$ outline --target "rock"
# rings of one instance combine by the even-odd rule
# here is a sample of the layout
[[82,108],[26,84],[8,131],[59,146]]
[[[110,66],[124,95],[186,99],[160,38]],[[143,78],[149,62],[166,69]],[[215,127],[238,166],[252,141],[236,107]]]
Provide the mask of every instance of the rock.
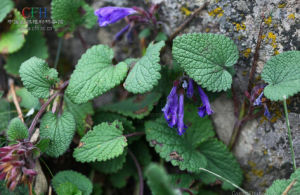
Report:
[[[256,120],[249,121],[242,129],[238,138],[233,152],[240,164],[245,174],[244,188],[250,191],[260,192],[264,192],[265,189],[271,185],[273,181],[277,179],[287,178],[293,172],[291,154],[285,120],[282,118],[273,123],[267,121],[260,123]],[[224,143],[228,144],[232,131],[235,120],[233,109],[233,104],[232,100],[223,95],[212,102],[212,107],[215,113],[211,116],[214,123],[217,135]],[[293,113],[289,113],[290,122],[294,146],[297,165],[300,165],[300,114]]]

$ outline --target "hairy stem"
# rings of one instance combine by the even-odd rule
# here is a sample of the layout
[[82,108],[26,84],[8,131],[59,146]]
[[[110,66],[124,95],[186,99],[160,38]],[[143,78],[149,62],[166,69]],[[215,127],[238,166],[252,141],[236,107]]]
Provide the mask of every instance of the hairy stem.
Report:
[[204,168],[201,168],[199,169],[207,172],[219,178],[224,180],[232,185],[238,189],[242,192],[247,195],[250,195],[250,193],[249,193],[245,190],[232,182],[229,180],[211,171]]
[[296,166],[295,155],[294,151],[292,138],[290,126],[288,115],[287,106],[286,99],[285,97],[283,102],[284,106],[284,110],[286,119],[286,124],[288,131],[289,142],[290,148],[292,155],[293,167],[296,172]]
[[77,33],[78,37],[84,49],[87,50],[88,48],[88,46],[85,40],[81,34],[80,30],[78,28]]
[[234,146],[240,130],[242,127],[244,117],[245,109],[245,101],[242,105],[241,109],[240,110],[238,118],[235,123],[234,126],[230,141],[228,146],[230,150],[231,149],[234,147]]
[[60,56],[62,46],[63,38],[59,38],[58,45],[58,47],[55,60],[54,67],[56,70],[57,68],[57,67]]
[[139,186],[140,184],[139,191],[139,195],[143,195],[144,193],[144,185],[142,172],[141,167],[135,156],[129,148],[128,151],[128,152],[131,157],[133,160],[137,169],[139,177]]
[[255,46],[255,51],[251,68],[249,76],[248,87],[248,92],[251,93],[251,90],[253,86],[254,76],[257,68],[257,64],[259,56],[259,52],[262,40],[263,31],[263,27],[264,17],[263,15],[260,25],[259,34],[258,33],[256,48]]
[[52,101],[53,99],[61,93],[61,91],[65,89],[69,83],[69,81],[67,81],[63,83],[58,91],[52,95],[50,97],[42,106],[34,118],[30,126],[29,131],[29,139],[30,139],[34,132],[36,124],[37,124],[39,119],[45,111],[47,107]]

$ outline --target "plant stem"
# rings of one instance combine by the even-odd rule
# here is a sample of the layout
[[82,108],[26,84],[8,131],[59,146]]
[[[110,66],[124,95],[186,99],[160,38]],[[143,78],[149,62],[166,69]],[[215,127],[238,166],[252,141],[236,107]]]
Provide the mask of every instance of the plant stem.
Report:
[[168,40],[168,42],[172,42],[173,39],[188,25],[196,15],[200,13],[201,10],[207,6],[207,3],[204,3],[201,7],[197,8],[190,16],[190,17],[185,20],[170,36]]
[[201,168],[199,169],[207,172],[211,174],[224,180],[232,185],[238,189],[242,192],[247,195],[250,195],[250,193],[249,193],[245,190],[240,187],[229,180],[211,171],[204,168]]
[[81,34],[80,30],[78,28],[77,33],[78,37],[84,49],[87,50],[88,48],[88,46],[85,40]]
[[21,108],[20,107],[16,94],[15,90],[14,81],[13,79],[9,79],[10,86],[10,90],[12,95],[14,104],[16,108],[18,115],[18,116],[23,123],[24,123],[24,120]]
[[131,133],[123,136],[127,137],[126,138],[135,136],[144,135],[145,135],[145,132],[133,132],[135,133]]
[[139,177],[139,185],[140,183],[139,191],[139,195],[143,195],[144,191],[143,193],[144,189],[143,191],[144,185],[142,171],[140,165],[135,156],[129,148],[128,151],[128,152],[131,157],[133,160],[137,169]]
[[292,158],[294,171],[296,171],[296,166],[295,155],[294,151],[292,138],[290,126],[288,115],[287,107],[286,98],[284,98],[283,102],[284,106],[284,110],[286,119],[286,124],[288,131],[289,142],[290,148],[292,154]]
[[51,96],[42,106],[34,118],[30,126],[29,131],[29,139],[30,139],[34,132],[35,127],[39,119],[42,115],[46,109],[47,107],[52,101],[55,97],[61,93],[61,91],[65,89],[69,83],[69,81],[67,81],[63,83],[58,91]]
[[59,38],[58,45],[58,47],[55,60],[54,67],[56,70],[57,68],[57,67],[60,55],[62,46],[63,38],[61,38],[63,37]]

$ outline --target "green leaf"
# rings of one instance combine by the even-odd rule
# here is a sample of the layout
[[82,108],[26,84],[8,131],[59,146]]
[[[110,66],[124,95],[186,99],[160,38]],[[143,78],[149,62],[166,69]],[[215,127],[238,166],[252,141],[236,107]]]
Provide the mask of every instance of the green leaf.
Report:
[[138,95],[119,102],[112,104],[104,106],[101,109],[105,111],[115,112],[120,114],[126,116],[133,118],[141,119],[150,114],[154,106],[158,101],[160,99],[161,95],[160,93],[153,92],[151,93],[142,95]]
[[[200,152],[204,155],[207,160],[207,166],[201,168],[205,168],[229,180],[238,185],[242,183],[243,176],[239,164],[232,154],[222,142],[214,138],[211,138],[200,144],[198,148]],[[222,183],[222,188],[226,190],[230,189],[231,190],[235,189],[235,187],[228,183],[224,181],[223,185]],[[210,183],[215,182],[217,178],[213,175],[209,175],[210,179]],[[206,173],[200,173],[199,179],[203,179],[202,175],[207,175],[208,173],[204,172]]]
[[89,102],[82,104],[76,104],[71,101],[68,97],[69,96],[65,95],[64,98],[66,105],[66,110],[71,113],[74,117],[76,124],[76,129],[79,135],[82,136],[83,136],[88,125],[86,121],[88,115],[92,115],[94,114],[93,107],[91,102]]
[[163,167],[160,166],[156,164],[150,164],[147,168],[145,172],[145,175],[147,179],[147,183],[150,188],[153,195],[173,195],[178,194],[178,192],[171,188],[170,179]]
[[90,180],[85,176],[77,172],[71,170],[67,170],[65,171],[61,171],[54,176],[52,180],[52,184],[55,191],[58,192],[58,187],[59,189],[60,184],[63,184],[67,182],[71,183],[77,187],[82,193],[83,195],[87,195],[91,194],[92,190],[93,190],[93,186]]
[[57,157],[63,154],[68,148],[71,142],[74,135],[75,129],[75,122],[74,118],[72,114],[66,111],[64,111],[64,112],[61,116],[53,114],[52,112],[47,112],[43,117],[41,121],[40,130],[40,135],[41,139],[45,139],[49,138],[50,142],[49,146],[46,151],[46,154],[52,157]]
[[60,37],[66,34],[67,33],[71,33],[75,30],[77,26],[82,25],[83,25],[88,28],[90,28],[94,25],[96,24],[97,20],[96,16],[93,13],[93,9],[82,0],[53,0],[51,3],[51,9],[52,11],[51,16],[52,20],[56,21],[58,22],[53,24],[53,25],[57,32]]
[[168,39],[167,35],[165,33],[161,32],[159,32],[155,38],[155,41],[167,41]]
[[28,91],[26,88],[21,88],[19,89],[16,90],[17,97],[18,95],[21,99],[20,104],[20,106],[25,108],[30,109],[35,108],[33,109],[38,110],[40,108],[40,104],[39,99],[35,97],[29,92]]
[[300,91],[300,51],[287,51],[289,52],[284,52],[278,55],[271,57],[264,66],[262,74],[262,79],[268,83],[264,90],[264,95],[269,99],[273,101],[284,100],[284,97],[288,98],[288,97],[292,96]]
[[122,169],[123,166],[126,160],[127,150],[125,150],[121,155],[115,158],[102,162],[96,162],[92,163],[92,167],[98,171],[104,173],[108,174],[115,173],[121,169]]
[[6,63],[4,67],[7,72],[8,73],[17,76],[19,75],[19,70],[22,63],[27,60],[31,57],[34,56],[44,59],[48,58],[48,53],[47,49],[46,40],[43,36],[41,31],[29,31],[28,35],[25,37],[26,41],[24,45],[21,49],[14,53],[8,56]]
[[120,170],[116,173],[110,174],[110,175],[109,179],[112,185],[117,188],[122,188],[126,186],[127,182],[127,181],[132,175],[136,174],[136,169],[133,164],[131,158],[130,159],[127,155],[126,163],[124,165],[121,170]]
[[138,36],[140,40],[141,39],[146,38],[150,36],[151,35],[151,31],[150,28],[146,28],[144,29],[140,32]]
[[178,166],[182,170],[187,170],[191,172],[199,172],[199,167],[207,167],[207,160],[204,154],[201,153],[197,148],[200,144],[210,137],[214,136],[213,128],[211,122],[208,117],[202,118],[196,117],[197,113],[197,108],[187,105],[185,107],[185,113],[187,114],[184,121],[188,128],[184,136],[179,136],[177,133],[175,128],[168,127],[167,122],[162,118],[152,121],[146,122],[145,126],[146,130],[146,137],[151,146],[155,147],[156,152],[158,152],[162,158],[164,158],[167,162],[170,161],[174,166]]
[[146,51],[146,54],[134,65],[125,81],[124,86],[127,91],[134,93],[144,93],[152,90],[154,86],[158,84],[158,81],[161,77],[160,71],[161,69],[161,65],[159,64],[160,58],[160,51],[165,44],[162,40],[161,42],[155,44],[151,43],[148,47]]
[[0,125],[0,132],[4,130],[8,127],[9,122],[13,117],[13,110],[12,112],[11,107],[9,103],[4,99],[0,99],[0,122],[1,120]]
[[0,3],[0,23],[4,20],[8,13],[12,10],[14,6],[14,2],[10,0],[1,0]]
[[80,141],[81,143],[79,147],[75,149],[73,155],[76,160],[82,162],[105,161],[116,157],[120,155],[124,152],[124,147],[127,147],[127,142],[126,137],[122,135],[123,129],[122,123],[116,121],[111,124],[107,123],[102,123],[96,126],[83,137]]
[[232,80],[232,76],[227,70],[231,67],[237,62],[238,56],[238,51],[236,46],[232,40],[227,37],[223,35],[202,33],[193,33],[191,34],[187,34],[177,37],[173,42],[172,55],[173,53],[174,58],[184,69],[187,74],[192,78],[200,85],[204,87],[208,90],[214,92],[223,90],[225,91],[231,87]]
[[15,119],[12,119],[9,125],[7,132],[7,137],[9,141],[13,141],[22,140],[28,138],[29,135],[28,130],[24,123],[18,118],[13,118]]
[[50,139],[41,139],[36,145],[36,146],[40,151],[42,153],[46,152],[46,151],[50,144]]
[[17,185],[15,189],[14,190],[14,191],[9,190],[6,186],[6,184],[5,180],[0,180],[0,189],[1,195],[29,195],[29,190],[27,186],[28,185]]
[[[0,53],[5,54],[13,53],[21,48],[25,42],[25,36],[28,32],[28,25],[25,18],[22,16],[20,12],[15,9],[14,9],[12,14],[14,15],[8,17],[14,17],[9,19],[15,21],[16,21],[20,24],[11,23],[13,24],[6,24],[10,26],[8,28],[5,32],[1,32],[0,47]],[[6,20],[3,22],[8,23]]]
[[57,193],[59,195],[82,195],[82,192],[73,184],[69,182],[65,182],[67,183],[63,183],[58,186]]
[[266,191],[265,195],[281,195],[289,186],[290,188],[290,189],[287,194],[289,195],[300,194],[300,182],[299,184],[300,176],[300,169],[297,169],[290,177],[290,179],[287,179],[275,180],[271,186]]
[[31,57],[31,58],[24,62],[22,64],[20,68],[20,75],[24,85],[28,91],[32,93],[35,97],[42,98],[47,98],[50,94],[50,87],[58,81],[58,74],[56,70],[52,68],[49,68],[45,60],[35,57]]
[[82,55],[80,60],[79,60],[75,70],[71,76],[70,83],[66,91],[69,97],[73,102],[78,104],[83,103],[100,95],[111,89],[120,83],[125,77],[127,73],[128,69],[127,64],[123,62],[118,63],[120,64],[114,65],[112,64],[113,54],[113,50],[107,46],[103,45],[96,45],[89,49],[88,49],[86,53]]

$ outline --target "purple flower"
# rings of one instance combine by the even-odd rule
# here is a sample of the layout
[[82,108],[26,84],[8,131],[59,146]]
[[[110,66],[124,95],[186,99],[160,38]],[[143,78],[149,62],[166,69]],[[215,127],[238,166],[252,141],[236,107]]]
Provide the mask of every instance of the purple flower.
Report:
[[189,79],[187,90],[187,92],[186,93],[188,98],[192,98],[193,96],[194,91],[193,86],[193,80],[191,79]]
[[266,116],[269,120],[271,119],[271,115],[267,106],[267,104],[262,102],[263,92],[261,92],[261,93],[255,100],[253,104],[255,106],[259,106],[263,105],[264,107],[264,116]]
[[271,115],[266,104],[264,104],[264,110],[265,108],[264,112],[264,116],[265,116],[270,120],[271,119]]
[[17,184],[22,183],[26,183],[32,185],[33,178],[38,174],[34,169],[35,164],[33,157],[33,149],[36,149],[31,142],[25,141],[23,142],[19,142],[16,144],[7,146],[0,148],[0,180],[6,180],[6,185],[10,190],[14,190]]
[[203,117],[207,115],[211,115],[213,112],[213,111],[210,106],[209,100],[207,96],[200,86],[198,86],[198,89],[201,100],[203,105],[202,106],[198,108],[198,113],[200,117]]
[[95,14],[98,18],[98,22],[100,27],[103,27],[116,22],[120,20],[129,15],[131,15],[137,13],[137,11],[131,8],[117,7],[104,7],[95,11]]
[[175,83],[168,97],[167,98],[167,102],[165,106],[162,110],[164,114],[164,116],[167,121],[169,126],[172,127],[177,123],[177,115],[178,103],[177,86]]
[[182,136],[186,129],[186,126],[184,124],[184,94],[182,94],[184,93],[180,94],[179,99],[179,104],[178,119],[178,130],[177,130],[179,135]]
[[263,92],[257,97],[259,98],[256,98],[253,104],[254,106],[258,106],[262,105],[262,100]]

